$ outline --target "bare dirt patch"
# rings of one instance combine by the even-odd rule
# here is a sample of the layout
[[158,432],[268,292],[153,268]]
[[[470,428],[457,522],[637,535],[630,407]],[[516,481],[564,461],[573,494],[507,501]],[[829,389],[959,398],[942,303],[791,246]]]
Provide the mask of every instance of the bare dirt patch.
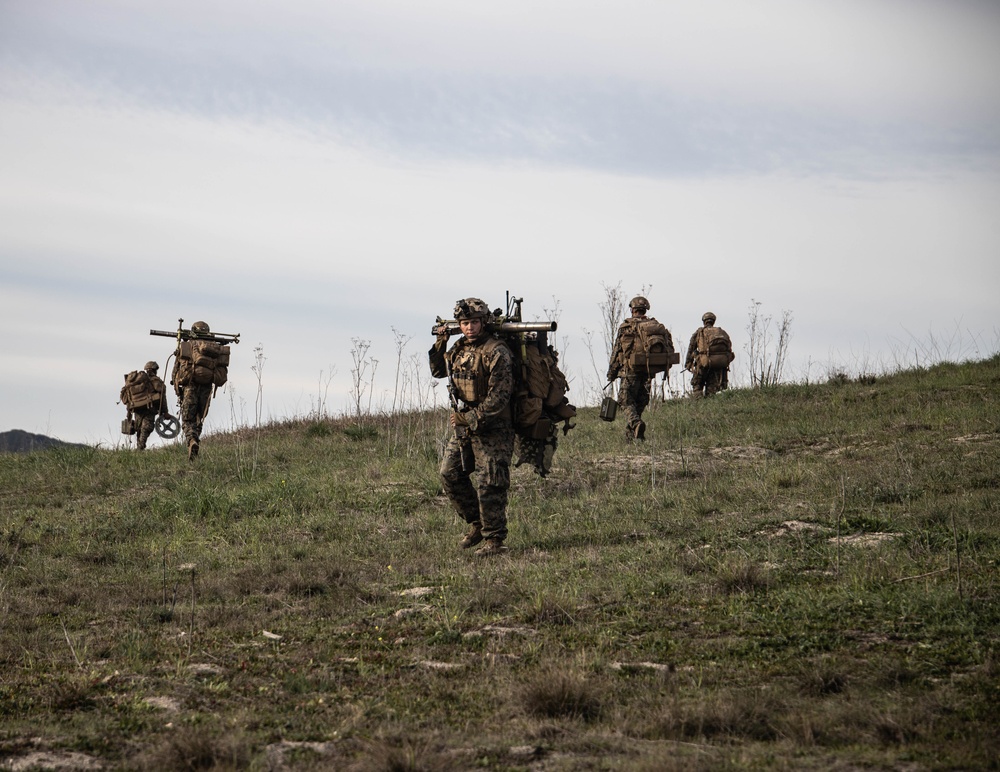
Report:
[[75,772],[89,770],[99,770],[104,768],[101,761],[85,754],[74,752],[52,751],[33,751],[21,756],[0,759],[0,769],[17,772],[31,770],[62,770]]
[[830,538],[828,542],[861,547],[873,547],[903,535],[899,533],[875,532],[870,533],[860,533],[837,537]]
[[762,535],[768,535],[772,538],[779,538],[784,536],[804,534],[814,534],[829,530],[829,529],[818,524],[795,520],[789,520],[781,523],[774,531],[769,534],[765,530],[758,533]]

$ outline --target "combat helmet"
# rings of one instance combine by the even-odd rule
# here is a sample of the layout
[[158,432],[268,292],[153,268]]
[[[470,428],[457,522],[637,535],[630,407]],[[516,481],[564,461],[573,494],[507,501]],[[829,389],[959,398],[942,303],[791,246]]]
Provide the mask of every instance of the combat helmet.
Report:
[[650,303],[644,296],[636,296],[629,301],[629,308],[633,310],[640,309],[647,312],[650,308]]
[[192,324],[191,331],[198,334],[205,334],[210,333],[210,327],[206,322],[202,321],[197,321]]
[[157,362],[151,360],[145,364],[143,369],[147,371],[151,370],[155,372],[159,370],[159,366]]
[[702,319],[703,323],[709,323],[714,324],[716,320],[716,315],[710,311],[703,314]]
[[483,300],[476,298],[466,298],[457,301],[454,310],[455,319],[459,321],[479,318],[482,319],[484,324],[488,323],[491,318],[491,313],[489,307]]

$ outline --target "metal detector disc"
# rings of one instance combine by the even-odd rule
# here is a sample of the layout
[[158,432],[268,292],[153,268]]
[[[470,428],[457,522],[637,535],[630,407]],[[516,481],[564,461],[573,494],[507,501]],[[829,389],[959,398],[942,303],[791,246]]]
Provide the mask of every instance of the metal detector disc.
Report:
[[168,439],[173,439],[179,434],[180,426],[178,419],[169,414],[161,415],[155,422],[154,427],[155,431],[161,438]]

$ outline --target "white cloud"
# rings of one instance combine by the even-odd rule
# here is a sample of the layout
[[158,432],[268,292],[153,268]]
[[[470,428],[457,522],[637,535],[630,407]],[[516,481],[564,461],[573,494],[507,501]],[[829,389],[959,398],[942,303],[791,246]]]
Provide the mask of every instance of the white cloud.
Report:
[[[751,298],[772,315],[794,311],[793,372],[839,356],[887,358],[912,334],[963,329],[988,352],[997,345],[994,290],[1000,281],[996,148],[973,140],[994,125],[970,123],[957,150],[924,156],[913,148],[951,146],[953,135],[922,125],[928,141],[894,153],[908,138],[876,130],[858,142],[796,130],[814,107],[843,115],[879,116],[967,110],[978,98],[987,113],[995,107],[993,50],[983,48],[995,15],[972,4],[922,6],[910,15],[893,2],[788,4],[746,5],[646,3],[506,5],[433,3],[420,6],[377,2],[268,6],[178,2],[166,7],[123,3],[23,5],[17,28],[75,45],[39,54],[46,67],[14,45],[0,61],[0,335],[0,429],[22,428],[77,440],[117,442],[120,376],[153,356],[164,366],[172,344],[147,332],[202,318],[219,330],[243,334],[231,371],[234,411],[253,410],[253,346],[263,347],[265,418],[304,414],[318,397],[322,375],[335,368],[328,405],[338,410],[349,406],[352,339],[369,339],[380,366],[375,406],[391,400],[396,329],[421,371],[431,321],[469,293],[501,306],[506,289],[523,296],[531,318],[560,302],[560,337],[580,401],[595,381],[582,330],[598,330],[602,283],[632,294],[649,285],[653,311],[683,345],[708,307],[741,345]],[[392,98],[419,82],[417,96],[402,108],[384,93],[363,94],[376,80],[361,80],[342,114],[311,109],[326,81],[344,86],[343,72],[369,74],[380,67],[397,74]],[[192,108],[179,85],[194,71],[197,89],[224,104],[253,95],[261,101],[239,110]],[[650,121],[659,94],[675,92],[703,102],[706,109]],[[586,87],[522,94],[511,82],[575,78]],[[745,125],[713,101],[718,95],[759,106]],[[493,143],[527,136],[531,152],[493,153]],[[210,428],[226,428],[233,416],[221,399],[210,416]],[[726,141],[774,128],[772,136],[751,137],[728,157]],[[480,101],[469,101],[469,83],[492,84]],[[317,80],[303,91],[293,75],[310,69]],[[109,72],[134,64],[129,88]],[[59,69],[59,55],[79,58],[79,70]],[[159,79],[176,64],[184,71],[178,82]],[[623,78],[635,86],[627,99],[616,91]],[[546,100],[568,100],[556,117]],[[829,174],[842,156],[850,173]],[[537,103],[530,117],[510,107]],[[232,80],[232,61],[246,65]],[[267,101],[288,90],[289,102]]]
[[[835,104],[846,110],[924,112],[926,107],[979,111],[985,95],[993,112],[998,105],[1000,9],[990,3],[883,0],[768,0],[752,3],[724,0],[693,3],[640,0],[581,2],[570,0],[512,0],[503,4],[441,0],[416,4],[387,0],[343,0],[335,4],[305,1],[253,5],[237,2],[170,4],[169,11],[142,11],[145,24],[174,24],[170,55],[185,55],[201,41],[240,59],[257,50],[269,59],[287,57],[321,69],[339,66],[397,71],[425,70],[448,73],[558,78],[615,78],[657,84],[692,98],[787,104],[811,103],[825,110]],[[115,4],[119,13],[134,14],[131,4]]]

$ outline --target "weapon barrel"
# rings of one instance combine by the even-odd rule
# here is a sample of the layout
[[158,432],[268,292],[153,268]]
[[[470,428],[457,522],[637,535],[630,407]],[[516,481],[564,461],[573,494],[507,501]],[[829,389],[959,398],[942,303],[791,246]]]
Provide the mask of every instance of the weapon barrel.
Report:
[[[557,328],[557,321],[534,321],[532,322],[504,322],[499,325],[493,325],[489,328],[496,331],[513,333],[532,332],[554,332]],[[436,330],[443,324],[447,327],[449,334],[456,334],[460,333],[459,321],[449,320],[443,321],[432,328],[432,334],[436,334]]]
[[188,340],[194,337],[225,344],[234,343],[238,345],[240,334],[210,333],[196,336],[192,336],[190,330],[172,331],[167,331],[151,329],[150,336],[160,336],[174,338],[180,337],[183,340]]

